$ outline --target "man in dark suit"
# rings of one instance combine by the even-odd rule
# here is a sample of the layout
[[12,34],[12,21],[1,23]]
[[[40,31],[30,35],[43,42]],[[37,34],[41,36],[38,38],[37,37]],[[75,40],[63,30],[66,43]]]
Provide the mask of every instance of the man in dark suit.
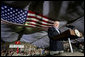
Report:
[[53,25],[53,26],[48,29],[48,36],[50,40],[50,55],[58,54],[63,52],[63,44],[60,40],[56,40],[52,37],[56,37],[55,36],[60,34],[59,27],[59,22],[57,21],[55,21]]

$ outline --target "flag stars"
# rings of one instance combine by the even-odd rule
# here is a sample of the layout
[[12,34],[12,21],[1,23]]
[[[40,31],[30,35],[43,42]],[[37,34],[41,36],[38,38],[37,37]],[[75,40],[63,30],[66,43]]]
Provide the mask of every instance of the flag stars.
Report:
[[7,13],[8,15],[10,14],[8,13]]
[[16,16],[15,18],[17,18]]
[[20,14],[21,16],[23,15],[21,14]]
[[14,20],[11,21],[14,22]]
[[18,11],[18,9],[15,10]]
[[22,9],[21,12],[23,12]]
[[18,12],[19,14],[21,13],[19,12]]
[[27,11],[24,12],[27,13]]
[[9,8],[12,10],[14,8]]
[[7,18],[7,17],[6,16],[6,18]]
[[24,17],[24,19],[25,19],[25,18]]
[[11,14],[13,13],[11,12],[10,12]]
[[6,13],[5,15],[7,15]]
[[9,19],[9,16],[8,17]]
[[7,12],[6,9],[5,12]]
[[23,13],[24,15],[24,12]]
[[5,14],[1,15],[4,16],[4,15]]
[[14,20],[14,17],[13,18]]
[[25,14],[24,16],[26,16]]
[[4,11],[1,12],[4,13]]
[[12,15],[9,16],[12,17]]
[[19,18],[19,15],[18,16]]
[[20,10],[18,9],[14,9],[11,7],[5,6],[7,7],[3,6],[1,8],[2,12],[1,10],[1,18],[4,18],[4,20],[8,20],[7,21],[16,23],[23,24],[25,22],[27,11]]
[[20,16],[23,18],[25,16]]
[[10,11],[10,9],[7,10]]
[[14,13],[13,16],[15,16]]
[[21,16],[19,15],[20,20],[21,18]]
[[7,6],[4,6],[4,8],[7,8]]
[[15,13],[16,15],[18,14],[16,13]]
[[16,12],[14,11],[13,11],[14,13]]
[[2,6],[1,9],[4,9]]

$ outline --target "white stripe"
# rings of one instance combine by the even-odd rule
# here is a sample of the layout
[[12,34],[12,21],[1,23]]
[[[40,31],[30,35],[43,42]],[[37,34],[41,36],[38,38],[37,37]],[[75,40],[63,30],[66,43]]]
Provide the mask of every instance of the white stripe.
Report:
[[49,21],[49,19],[43,18],[42,17],[43,20],[48,21]]
[[40,18],[44,18],[38,15],[36,15],[36,17],[42,19]]
[[43,24],[47,24],[52,25],[52,24],[46,22],[40,21],[34,18],[28,18],[26,19],[31,20],[38,21]]
[[40,19],[42,18],[43,20],[53,22],[53,21],[43,17],[35,14],[29,13],[28,12],[28,16],[34,16]]
[[28,22],[31,24],[36,24],[36,22]]
[[[44,25],[36,24],[43,27],[49,27],[51,26]],[[38,26],[28,24],[27,26],[37,27]],[[32,22],[32,24],[33,24],[33,23]]]
[[52,24],[44,22],[40,22],[43,24],[45,24],[52,25]]
[[[36,24],[43,27],[52,27],[50,26],[44,25]],[[37,27],[39,26],[29,24],[27,26]]]
[[29,20],[40,21],[34,18],[26,18]]
[[37,16],[35,14],[29,13],[28,12],[28,16]]
[[[36,18],[28,18],[28,21],[30,19],[32,21],[33,20],[37,22],[39,21],[39,22],[43,24],[47,24],[52,25],[52,24],[45,22],[34,19]],[[30,24],[30,21],[29,22]]]
[[44,22],[40,22],[43,24],[49,24],[45,22]]
[[[35,24],[36,26],[36,24],[40,26],[48,26],[46,25],[38,24],[35,22],[28,22],[31,24]],[[51,26],[50,24],[49,26]]]
[[46,27],[50,27],[46,25],[41,25],[39,26]]
[[42,18],[43,20],[47,20],[47,21],[49,20],[41,16],[35,14],[29,13],[28,12],[28,16],[34,16],[40,19]]
[[[53,25],[45,22],[40,21],[40,23],[45,24],[46,24]],[[36,22],[30,22],[28,23],[36,24]]]
[[45,27],[49,27],[51,26],[41,25],[40,26]]

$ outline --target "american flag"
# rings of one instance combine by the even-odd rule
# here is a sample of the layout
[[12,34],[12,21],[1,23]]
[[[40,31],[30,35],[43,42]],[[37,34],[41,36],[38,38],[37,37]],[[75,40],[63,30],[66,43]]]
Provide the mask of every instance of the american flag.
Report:
[[52,25],[54,21],[53,21],[46,17],[42,15],[38,14],[37,14],[34,12],[27,10],[29,11],[25,10],[13,8],[5,5],[2,5],[1,8],[1,20],[5,20],[4,21],[16,24],[26,25],[24,26],[29,27],[48,27],[52,26]]

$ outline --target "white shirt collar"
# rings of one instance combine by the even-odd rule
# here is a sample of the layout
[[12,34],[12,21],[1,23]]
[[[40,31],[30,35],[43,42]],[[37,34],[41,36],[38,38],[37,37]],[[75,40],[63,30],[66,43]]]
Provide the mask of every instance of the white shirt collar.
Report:
[[56,28],[54,27],[59,34],[60,34],[59,28]]

